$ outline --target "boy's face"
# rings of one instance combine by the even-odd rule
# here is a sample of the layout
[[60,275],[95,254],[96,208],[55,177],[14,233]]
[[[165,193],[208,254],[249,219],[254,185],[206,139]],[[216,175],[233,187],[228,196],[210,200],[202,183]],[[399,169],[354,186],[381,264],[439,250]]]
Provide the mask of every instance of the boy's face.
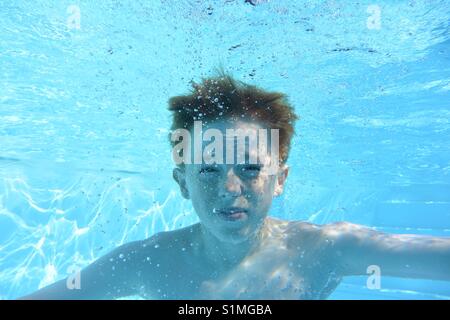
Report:
[[[245,163],[238,163],[236,158],[237,144],[234,140],[234,162],[225,161],[227,153],[224,141],[223,164],[186,164],[183,169],[174,168],[174,177],[180,186],[182,194],[186,199],[191,199],[194,208],[203,226],[220,240],[235,243],[243,242],[256,231],[262,225],[271,205],[273,197],[281,194],[288,171],[286,165],[276,166],[277,170],[268,170],[267,164],[271,157],[270,153],[257,157],[257,164],[251,164],[248,158],[250,154],[258,154],[258,150],[254,148],[249,150],[249,143],[246,147],[248,152]],[[270,129],[259,123],[249,120],[230,121],[220,120],[203,125],[203,130],[216,129],[220,131],[226,139],[231,138],[226,136],[226,129],[240,129],[247,130]],[[202,142],[202,153],[206,147],[211,141]],[[270,134],[268,134],[268,143],[270,146]],[[201,136],[192,138],[201,140]]]

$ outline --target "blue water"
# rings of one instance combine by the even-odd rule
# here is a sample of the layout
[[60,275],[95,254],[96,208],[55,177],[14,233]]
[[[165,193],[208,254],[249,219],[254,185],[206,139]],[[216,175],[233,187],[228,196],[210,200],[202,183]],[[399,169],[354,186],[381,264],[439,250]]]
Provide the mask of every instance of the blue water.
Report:
[[[122,243],[147,237],[159,231],[170,230],[198,222],[190,203],[182,199],[171,177],[172,164],[167,139],[170,116],[166,110],[168,97],[188,92],[190,80],[210,75],[213,68],[222,65],[239,79],[269,89],[286,92],[301,118],[289,160],[291,170],[284,196],[275,202],[270,214],[281,218],[306,220],[321,224],[341,220],[364,224],[388,232],[450,236],[450,6],[447,1],[254,1],[255,6],[242,0],[214,1],[21,1],[0,1],[0,299],[16,298],[67,276],[69,266],[83,267]],[[345,280],[330,298],[339,299],[450,299],[450,282],[382,278],[381,289],[366,289],[366,277],[352,277]],[[379,6],[379,24],[370,24],[372,5]]]

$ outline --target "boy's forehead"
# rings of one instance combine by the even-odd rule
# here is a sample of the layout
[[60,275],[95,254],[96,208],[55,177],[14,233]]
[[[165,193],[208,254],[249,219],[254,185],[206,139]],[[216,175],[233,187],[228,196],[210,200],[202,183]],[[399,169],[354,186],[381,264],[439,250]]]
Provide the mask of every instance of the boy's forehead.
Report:
[[232,117],[229,117],[216,120],[207,120],[203,121],[203,129],[216,129],[221,131],[225,134],[227,129],[235,129],[233,130],[242,129],[252,129],[256,130],[261,129],[270,129],[266,124],[260,121],[255,119],[245,118],[240,119]]
[[[200,151],[205,162],[210,162],[217,157],[220,149],[223,152],[219,155],[224,160],[223,163],[235,164],[242,163],[252,163],[265,164],[270,162],[271,154],[261,149],[262,142],[267,145],[266,148],[270,148],[271,140],[271,129],[267,126],[259,121],[248,119],[242,119],[234,120],[229,118],[224,120],[208,121],[201,122],[201,130],[192,128],[190,131],[192,135],[191,146],[191,152],[195,159],[195,152]],[[201,147],[201,150],[196,150],[195,145]],[[219,144],[213,144],[219,142]]]
[[[259,151],[258,147],[247,140],[246,140],[241,143],[238,140],[229,138],[230,139],[225,138],[223,143],[221,144],[222,154],[224,160],[232,156],[233,165],[234,164],[239,162],[238,155],[242,155],[242,163],[249,163],[251,159],[256,159],[257,163],[263,164],[267,159],[270,156],[267,154],[262,155]],[[203,161],[207,163],[215,159],[219,156],[219,152],[218,147],[211,148],[211,141],[202,141],[201,150]],[[191,148],[192,157],[194,157],[195,149]]]
[[220,131],[220,136],[222,137],[224,142],[230,142],[237,139],[247,140],[255,137],[258,139],[265,135],[270,143],[271,133],[270,135],[272,129],[266,124],[258,120],[246,119],[239,119],[235,120],[232,118],[226,118],[224,119],[208,121],[210,120],[201,121],[197,121],[197,126],[192,126],[189,131],[193,138],[199,140],[204,140],[204,144],[211,142],[209,138],[212,136],[216,136],[215,133]]

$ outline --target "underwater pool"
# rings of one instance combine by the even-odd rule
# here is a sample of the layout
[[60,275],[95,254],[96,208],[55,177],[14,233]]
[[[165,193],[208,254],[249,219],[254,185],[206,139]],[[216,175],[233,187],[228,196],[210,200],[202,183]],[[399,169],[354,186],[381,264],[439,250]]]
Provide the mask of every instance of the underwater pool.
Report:
[[[123,243],[148,237],[157,232],[189,225],[199,221],[190,203],[182,198],[172,177],[172,159],[167,137],[170,124],[167,99],[188,91],[190,80],[208,76],[219,64],[242,81],[287,93],[300,118],[289,160],[290,173],[284,195],[276,200],[270,214],[285,219],[305,220],[320,224],[343,220],[366,225],[387,232],[450,236],[450,6],[448,1],[308,1],[304,2],[256,0],[190,1],[78,1],[13,1],[0,1],[0,299],[14,299],[67,276],[73,266],[83,267]],[[450,282],[382,277],[381,289],[367,289],[365,276],[346,278],[330,298],[335,299],[450,299]]]

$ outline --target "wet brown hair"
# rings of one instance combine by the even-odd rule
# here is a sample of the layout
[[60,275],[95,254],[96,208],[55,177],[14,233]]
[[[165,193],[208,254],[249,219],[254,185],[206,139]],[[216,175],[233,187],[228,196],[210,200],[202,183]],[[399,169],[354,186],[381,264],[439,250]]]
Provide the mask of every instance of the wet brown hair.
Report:
[[[235,80],[232,76],[220,70],[217,76],[202,79],[201,83],[191,82],[192,88],[190,94],[171,97],[169,101],[169,109],[172,113],[172,131],[183,128],[189,130],[193,127],[194,121],[199,120],[206,122],[224,119],[238,120],[244,118],[259,121],[266,124],[272,129],[279,129],[280,157],[283,164],[287,160],[290,148],[291,140],[294,133],[294,124],[298,117],[295,113],[294,109],[287,100],[287,96],[283,93],[266,91],[258,87]],[[178,142],[171,141],[172,147]]]

